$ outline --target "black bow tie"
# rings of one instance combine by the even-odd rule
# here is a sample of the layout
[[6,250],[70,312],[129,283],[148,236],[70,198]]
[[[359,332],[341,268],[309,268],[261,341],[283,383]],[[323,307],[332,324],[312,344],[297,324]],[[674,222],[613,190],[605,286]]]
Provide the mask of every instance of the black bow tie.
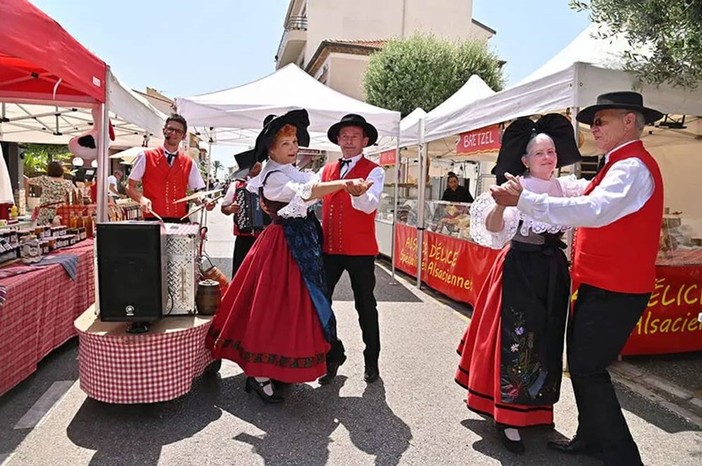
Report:
[[176,153],[170,153],[166,151],[164,151],[165,154],[167,158],[167,163],[170,165],[172,165],[173,160],[179,155]]
[[606,156],[602,156],[599,161],[597,169],[597,173],[599,173],[604,167],[606,163]]
[[340,166],[343,167],[346,165],[350,165],[352,160],[350,159],[342,159],[344,158],[340,159],[339,158]]

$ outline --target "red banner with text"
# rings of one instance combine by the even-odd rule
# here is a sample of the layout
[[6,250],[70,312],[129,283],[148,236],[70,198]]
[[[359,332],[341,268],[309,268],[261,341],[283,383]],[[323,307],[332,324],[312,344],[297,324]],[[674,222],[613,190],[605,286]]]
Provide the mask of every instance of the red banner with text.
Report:
[[390,166],[396,164],[396,157],[397,151],[395,149],[381,152],[379,156],[379,160],[378,164],[381,166]]
[[698,315],[702,310],[702,268],[695,266],[682,266],[678,267],[658,266],[656,270],[657,277],[655,287],[647,307],[632,333],[622,352],[623,355],[663,354],[696,351],[702,350],[702,323],[698,322]]
[[[422,280],[431,288],[440,292],[453,299],[473,305],[492,264],[500,251],[483,247],[471,242],[450,237],[426,231],[424,235],[422,269]],[[416,277],[417,265],[417,229],[397,223],[394,260],[397,268],[411,275]]]
[[500,125],[494,125],[488,127],[460,134],[457,144],[456,150],[458,154],[462,154],[466,155],[498,151],[501,145],[501,138],[502,130]]
[[[702,266],[658,266],[656,284],[647,307],[622,351],[622,355],[647,355],[702,351],[702,323],[698,322],[698,315],[702,310]],[[471,242],[426,231],[424,235],[422,281],[432,288],[455,300],[473,305],[492,265],[500,251],[483,247]],[[417,269],[417,228],[396,223],[394,263],[397,268],[415,277]]]

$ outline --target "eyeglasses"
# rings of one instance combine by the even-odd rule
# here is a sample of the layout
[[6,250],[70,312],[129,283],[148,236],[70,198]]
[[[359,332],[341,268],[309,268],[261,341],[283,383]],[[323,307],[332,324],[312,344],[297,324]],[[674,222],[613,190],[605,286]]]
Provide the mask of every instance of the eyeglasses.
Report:
[[604,117],[598,117],[593,120],[591,127],[598,127],[605,126],[609,124],[617,118],[617,117],[622,118],[631,112],[624,111],[620,111]]
[[184,130],[177,128],[169,126],[167,126],[164,128],[164,132],[169,133],[175,133],[176,135],[180,135],[184,134]]

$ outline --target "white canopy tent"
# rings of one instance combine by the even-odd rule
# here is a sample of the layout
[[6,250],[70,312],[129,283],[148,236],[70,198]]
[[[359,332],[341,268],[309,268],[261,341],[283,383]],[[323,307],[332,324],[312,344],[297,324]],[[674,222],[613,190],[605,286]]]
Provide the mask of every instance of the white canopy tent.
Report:
[[[26,142],[46,144],[66,144],[73,137],[90,131],[94,126],[90,108],[80,107],[59,103],[52,105],[39,103],[1,102],[0,107],[0,140],[12,142]],[[116,138],[110,146],[119,148],[143,145],[145,137],[155,135],[155,140],[151,141],[152,145],[162,138],[161,132],[166,116],[150,104],[147,100],[123,86],[110,70],[108,71],[109,81],[107,103]]]
[[187,119],[190,126],[197,129],[203,139],[214,145],[237,145],[253,147],[256,137],[261,129],[264,118],[270,114],[282,114],[294,108],[305,108],[310,114],[310,148],[338,150],[337,146],[327,140],[326,133],[328,128],[346,114],[353,113],[361,115],[378,129],[380,147],[390,146],[389,140],[398,138],[400,117],[399,112],[383,109],[352,98],[336,91],[317,81],[294,64],[290,64],[263,78],[234,88],[197,96],[176,99],[178,111]]
[[[595,37],[598,25],[592,24],[559,53],[537,70],[515,86],[492,95],[472,102],[447,114],[445,120],[431,129],[431,134],[454,134],[508,121],[518,117],[579,108],[594,104],[598,95],[610,91],[631,89],[639,86],[633,73],[623,71],[624,52],[632,50],[622,33],[606,40]],[[677,114],[702,115],[702,88],[692,91],[664,85],[641,85],[639,90],[644,96],[646,104],[665,113]]]
[[457,122],[452,119],[455,112],[478,100],[494,95],[495,91],[490,88],[478,75],[472,75],[463,86],[445,101],[428,113],[426,117],[426,131],[425,140],[431,141],[454,135],[463,131],[462,128],[455,126]]
[[[417,108],[400,121],[400,147],[418,145],[420,138],[420,119],[425,118],[425,141],[429,142],[456,134],[462,131],[461,128],[452,128],[450,119],[454,112],[477,100],[496,94],[478,75],[471,75],[469,79],[453,94],[447,99],[428,113],[421,108]],[[441,131],[435,131],[441,126]]]
[[[536,71],[513,87],[451,108],[447,104],[442,116],[430,123],[432,112],[427,115],[426,140],[432,140],[509,121],[519,117],[555,112],[569,111],[576,128],[575,115],[579,109],[595,103],[598,95],[611,91],[636,89],[643,94],[646,105],[671,115],[693,115],[687,121],[688,128],[684,130],[667,129],[661,126],[647,128],[643,139],[659,163],[666,180],[666,204],[689,215],[691,225],[702,226],[702,208],[696,200],[700,195],[690,195],[690,190],[700,185],[695,181],[702,165],[702,123],[699,118],[702,113],[702,85],[693,91],[664,84],[658,86],[639,83],[633,73],[624,71],[624,54],[632,49],[622,33],[606,39],[595,36],[599,26],[593,23],[571,43]],[[594,147],[586,141],[582,153],[594,153]],[[417,261],[421,268],[421,255]]]

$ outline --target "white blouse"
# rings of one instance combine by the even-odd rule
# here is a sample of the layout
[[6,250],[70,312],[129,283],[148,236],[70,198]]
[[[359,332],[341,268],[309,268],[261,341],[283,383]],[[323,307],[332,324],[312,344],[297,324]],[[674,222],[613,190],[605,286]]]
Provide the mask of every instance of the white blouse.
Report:
[[[528,236],[530,231],[537,234],[546,233],[558,233],[566,231],[569,227],[539,221],[520,211],[515,207],[506,207],[503,214],[504,228],[498,232],[489,231],[486,227],[486,219],[496,204],[489,191],[480,195],[471,206],[470,230],[471,238],[480,245],[499,250],[517,234],[517,228],[522,236]],[[545,180],[531,177],[519,178],[522,186],[531,192],[557,197],[573,197],[581,194],[590,181],[583,179],[577,179],[573,174],[562,177]]]
[[280,164],[270,159],[259,174],[248,182],[246,187],[250,192],[257,193],[259,188],[263,185],[263,193],[265,198],[272,201],[288,203],[288,205],[280,209],[277,214],[283,218],[306,217],[308,208],[317,202],[317,199],[309,200],[314,186],[320,182],[319,174],[299,171],[293,164]]

